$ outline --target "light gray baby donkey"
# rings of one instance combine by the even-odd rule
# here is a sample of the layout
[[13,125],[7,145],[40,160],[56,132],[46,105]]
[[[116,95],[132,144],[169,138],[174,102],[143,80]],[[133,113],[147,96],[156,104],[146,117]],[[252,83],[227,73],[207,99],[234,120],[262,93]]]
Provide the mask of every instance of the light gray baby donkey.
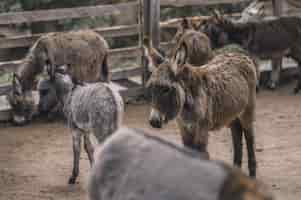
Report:
[[[84,148],[87,153],[91,165],[94,163],[93,156],[94,149],[90,140],[90,133],[93,133],[99,143],[103,142],[106,138],[114,132],[121,126],[124,110],[124,104],[122,98],[117,90],[112,83],[103,83],[103,82],[81,85],[74,85],[69,75],[62,72],[57,72],[50,78],[41,80],[38,85],[38,88],[47,86],[49,88],[48,92],[55,96],[63,106],[63,112],[68,121],[68,125],[71,129],[73,146],[73,153],[74,155],[72,175],[69,179],[69,184],[74,184],[79,173],[79,164],[81,145],[81,138],[84,137]],[[41,100],[39,106],[43,107],[43,104],[48,104],[47,100]]]

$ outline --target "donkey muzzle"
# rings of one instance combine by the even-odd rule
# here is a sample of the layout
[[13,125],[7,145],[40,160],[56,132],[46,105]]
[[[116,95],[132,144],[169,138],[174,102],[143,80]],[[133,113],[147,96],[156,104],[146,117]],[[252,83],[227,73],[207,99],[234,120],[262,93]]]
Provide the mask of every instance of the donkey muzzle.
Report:
[[160,113],[159,111],[153,108],[152,107],[150,114],[149,122],[152,127],[155,128],[162,128],[162,126],[164,122],[164,118]]

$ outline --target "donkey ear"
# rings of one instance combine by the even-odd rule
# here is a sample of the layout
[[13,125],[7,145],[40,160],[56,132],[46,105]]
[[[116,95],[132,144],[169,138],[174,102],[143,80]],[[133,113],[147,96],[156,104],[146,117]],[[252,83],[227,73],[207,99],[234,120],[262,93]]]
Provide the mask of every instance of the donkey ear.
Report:
[[16,93],[21,94],[22,90],[22,85],[20,81],[20,77],[17,75],[19,74],[13,73],[12,82],[12,88],[14,93]]
[[183,29],[183,30],[191,28],[189,26],[189,20],[185,17],[184,17],[181,23],[181,25]]
[[187,45],[184,43],[182,43],[177,49],[173,58],[172,63],[176,63],[177,65],[181,65],[185,64],[187,60],[187,56],[188,52]]
[[213,11],[213,18],[218,22],[219,22],[223,21],[223,17],[219,10],[215,9]]
[[151,72],[153,72],[155,68],[157,68],[161,63],[165,62],[166,59],[165,58],[161,53],[154,48],[153,49],[151,41],[147,38],[144,38],[143,43],[143,48],[145,57],[148,63],[150,73]]

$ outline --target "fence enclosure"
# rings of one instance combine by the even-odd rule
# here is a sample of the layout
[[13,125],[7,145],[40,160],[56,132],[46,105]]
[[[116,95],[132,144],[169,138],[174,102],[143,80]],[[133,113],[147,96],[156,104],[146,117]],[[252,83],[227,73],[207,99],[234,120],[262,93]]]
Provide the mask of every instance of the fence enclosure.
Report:
[[[200,6],[222,4],[229,4],[247,2],[251,0],[163,0],[137,0],[126,3],[122,3],[109,5],[101,5],[81,7],[56,9],[17,12],[5,13],[0,13],[0,26],[7,25],[12,25],[24,23],[41,22],[46,22],[67,19],[77,19],[89,17],[95,17],[106,16],[114,14],[121,16],[127,14],[122,11],[132,7],[137,13],[137,24],[115,26],[111,27],[100,27],[93,30],[105,37],[105,39],[112,39],[130,36],[138,36],[139,40],[137,46],[128,46],[124,48],[111,49],[109,53],[109,59],[122,58],[140,58],[141,62],[137,66],[122,68],[116,68],[112,69],[112,79],[123,86],[122,94],[126,97],[135,96],[143,92],[143,83],[145,83],[147,71],[146,67],[143,63],[142,38],[146,36],[151,37],[155,47],[161,46],[164,49],[169,49],[172,45],[170,42],[160,43],[160,29],[175,27],[179,23],[180,19],[174,19],[164,22],[160,22],[160,7],[173,7],[196,6]],[[16,48],[29,48],[42,34],[32,34],[30,35],[23,35],[15,37],[10,37],[0,38],[0,50]],[[16,60],[10,61],[9,57],[6,62],[0,62],[0,72],[14,72],[23,60]],[[10,83],[0,85],[0,97],[8,92],[11,88]],[[141,84],[129,84],[128,79],[134,77],[141,77]],[[0,113],[8,113],[7,108],[0,107]]]

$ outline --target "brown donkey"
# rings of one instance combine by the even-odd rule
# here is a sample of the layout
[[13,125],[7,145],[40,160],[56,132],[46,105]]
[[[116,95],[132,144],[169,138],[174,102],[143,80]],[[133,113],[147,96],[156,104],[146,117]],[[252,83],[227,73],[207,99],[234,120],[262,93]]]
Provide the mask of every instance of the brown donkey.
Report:
[[107,82],[109,79],[109,69],[107,63],[108,51],[108,47],[107,43],[100,35],[93,31],[87,30],[80,31],[76,31],[63,33],[50,33],[43,36],[33,45],[26,57],[23,64],[18,69],[13,79],[13,87],[12,91],[8,96],[9,102],[11,103],[13,110],[13,121],[20,126],[30,120],[33,112],[33,99],[31,92],[36,85],[35,80],[37,76],[43,72],[46,68],[51,69],[48,73],[52,73],[57,67],[64,66],[68,66],[67,73],[70,74],[73,80],[79,82],[94,82],[103,81]]
[[[189,64],[178,64],[181,56],[186,56],[187,48],[184,44],[183,51],[170,60],[166,59],[163,63],[155,67],[147,85],[148,89],[151,94],[151,104],[150,123],[152,127],[159,128],[172,119],[176,119],[182,136],[182,140],[184,145],[202,152],[207,152],[208,132],[219,129],[226,126],[230,126],[233,138],[234,154],[234,163],[240,167],[242,163],[242,134],[244,134],[247,143],[249,172],[251,176],[256,176],[256,161],[254,147],[254,126],[256,91],[256,68],[253,61],[246,56],[238,53],[220,54],[216,56],[207,64],[202,66],[196,67]],[[145,50],[151,64],[158,54],[154,49],[145,47]]]

